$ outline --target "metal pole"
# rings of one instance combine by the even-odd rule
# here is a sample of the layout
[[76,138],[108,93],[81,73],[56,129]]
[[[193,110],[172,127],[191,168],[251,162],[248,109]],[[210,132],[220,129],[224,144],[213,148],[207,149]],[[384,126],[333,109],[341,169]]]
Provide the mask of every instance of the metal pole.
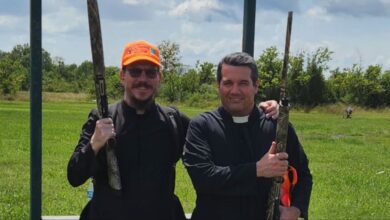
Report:
[[30,0],[30,53],[31,51],[30,64],[31,85],[30,94],[30,220],[40,220],[42,215],[41,211],[42,203],[42,26],[41,22],[42,4],[41,0]]
[[243,28],[243,36],[242,51],[247,53],[253,56],[254,52],[254,43],[255,25],[256,5],[256,0],[245,0],[244,3],[244,7]]

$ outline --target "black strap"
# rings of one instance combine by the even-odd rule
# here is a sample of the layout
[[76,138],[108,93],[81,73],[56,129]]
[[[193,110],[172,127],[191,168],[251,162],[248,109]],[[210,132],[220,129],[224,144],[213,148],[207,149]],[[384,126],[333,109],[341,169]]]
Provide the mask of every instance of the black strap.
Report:
[[174,107],[169,107],[161,106],[161,111],[164,117],[167,121],[171,130],[172,136],[174,143],[175,150],[174,153],[174,161],[175,163],[180,159],[182,151],[182,147],[183,145],[181,135],[184,135],[182,131],[182,124],[180,114],[176,108]]

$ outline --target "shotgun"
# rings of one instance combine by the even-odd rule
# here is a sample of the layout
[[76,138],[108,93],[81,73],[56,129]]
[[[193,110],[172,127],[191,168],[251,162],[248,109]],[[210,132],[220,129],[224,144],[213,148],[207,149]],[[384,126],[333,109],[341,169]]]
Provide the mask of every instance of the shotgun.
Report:
[[[277,148],[276,151],[279,152],[285,152],[287,140],[289,119],[289,102],[286,95],[287,72],[288,68],[289,54],[290,40],[291,36],[292,18],[293,13],[291,10],[288,14],[287,27],[286,37],[284,58],[281,76],[280,89],[279,116],[277,120],[276,137]],[[280,206],[280,188],[282,180],[282,177],[274,177],[272,181],[272,185],[269,194],[268,202],[267,207],[267,220],[280,220],[279,204]]]
[[[101,30],[99,12],[98,7],[97,0],[87,0],[88,10],[88,18],[89,22],[90,38],[92,54],[94,71],[94,77],[95,89],[97,101],[97,106],[99,113],[100,118],[105,118],[109,117],[108,110],[108,104],[106,90],[105,75],[105,71],[103,51]],[[105,147],[107,158],[108,181],[111,188],[120,193],[122,188],[118,164],[117,158],[114,151],[115,139],[110,139],[107,143]]]

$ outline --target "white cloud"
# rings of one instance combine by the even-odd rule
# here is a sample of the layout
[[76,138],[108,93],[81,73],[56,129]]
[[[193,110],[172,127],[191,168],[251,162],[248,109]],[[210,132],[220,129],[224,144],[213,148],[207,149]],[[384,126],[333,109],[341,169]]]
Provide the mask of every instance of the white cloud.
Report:
[[242,32],[243,28],[243,25],[241,24],[237,24],[227,23],[229,24],[225,24],[221,27],[225,30],[228,31],[238,32]]
[[281,21],[286,21],[287,19],[287,14],[279,11],[275,11],[271,10],[269,11],[261,11],[261,13],[257,13],[256,16],[256,23],[258,23],[262,26],[266,25],[271,26],[281,23]]
[[387,58],[381,55],[379,55],[375,57],[374,58],[371,65],[379,64],[384,63],[390,64],[390,58],[386,59]]
[[61,7],[58,11],[49,13],[43,15],[42,21],[42,25],[43,29],[46,33],[52,34],[57,33],[63,33],[73,31],[81,27],[88,27],[87,24],[87,16],[84,15],[80,13],[77,9],[70,7]]
[[310,53],[314,53],[318,48],[328,48],[331,50],[332,50],[338,47],[337,46],[334,42],[327,41],[325,40],[317,42],[307,41],[303,41],[299,39],[295,40],[292,41],[291,46],[293,50],[291,51],[293,54],[296,53],[303,51],[304,51],[310,54]]
[[[382,64],[384,69],[390,69],[389,29],[388,20],[390,13],[390,0],[331,0],[323,1],[301,0],[265,0],[257,3],[255,39],[255,54],[256,58],[266,47],[275,46],[283,52],[286,27],[287,11],[294,10],[294,16],[291,49],[291,55],[301,51],[311,53],[320,47],[326,47],[335,52],[332,56],[331,67],[348,67],[362,59],[363,65]],[[99,2],[106,62],[107,65],[118,65],[123,46],[126,42],[137,39],[143,39],[156,43],[166,39],[179,43],[183,63],[192,65],[198,60],[216,63],[223,55],[235,51],[240,51],[242,46],[242,31],[243,1],[230,0],[103,0]],[[65,61],[79,63],[90,58],[87,9],[86,1],[72,0],[43,0],[43,47],[53,55],[63,57]],[[11,4],[7,4],[0,9],[0,50],[6,50],[17,44],[29,42],[29,33],[28,6],[27,1]],[[360,50],[363,57],[359,58],[356,48]],[[78,49],[78,53],[74,54],[74,48]]]
[[311,8],[306,11],[305,16],[309,17],[311,19],[315,19],[323,21],[329,22],[333,19],[332,18],[327,12],[326,8],[322,7],[314,6],[316,7]]
[[183,38],[179,40],[180,42],[180,46],[184,53],[184,51],[185,51],[196,54],[202,54],[206,52],[209,48],[209,42],[201,40],[202,39],[191,39]]
[[226,6],[226,2],[220,2],[217,0],[187,0],[173,7],[168,11],[168,15],[175,18],[183,18],[190,21],[195,22],[207,22],[209,23],[217,21],[220,22],[228,21],[232,21],[236,22],[239,18],[237,16],[237,12],[234,7],[227,5]]
[[0,15],[0,27],[9,28],[13,28],[11,27],[17,26],[21,19],[19,17],[7,15]]
[[387,59],[383,64],[384,68],[385,66],[384,70],[390,70],[390,57],[388,58]]
[[161,5],[168,5],[172,4],[172,0],[166,0],[162,1],[160,0],[122,0],[122,3],[130,5]]
[[169,15],[176,17],[180,17],[189,13],[191,14],[196,13],[204,13],[213,9],[219,9],[220,6],[217,0],[189,0],[180,4],[169,12]]
[[190,35],[196,33],[200,32],[199,31],[199,27],[193,23],[191,22],[185,22],[180,25],[180,30],[182,34],[186,35]]
[[[76,2],[65,0],[42,0],[42,4],[43,14],[50,13],[54,13],[61,10],[62,8],[77,7],[84,6],[85,8],[87,7],[87,3],[86,1],[81,4],[80,5],[81,1],[74,1]],[[100,4],[99,5],[100,7]]]
[[337,14],[350,15],[356,17],[370,16],[377,17],[386,17],[390,16],[390,0],[327,0],[329,1],[324,1],[324,5],[327,9],[329,13],[333,14]]
[[241,39],[234,39],[234,40],[227,38],[217,40],[199,39],[181,38],[177,40],[179,44],[183,55],[182,58],[183,63],[188,64],[192,66],[194,65],[196,60],[198,60],[201,62],[210,62],[215,64],[225,55],[229,53],[241,50]]
[[278,11],[282,12],[293,11],[299,11],[300,3],[301,0],[263,0],[259,2],[256,4],[260,4],[261,8],[261,10],[266,9],[264,10]]
[[241,38],[235,39],[229,39],[225,38],[215,42],[213,42],[211,47],[209,49],[208,53],[209,55],[213,55],[217,54],[218,56],[218,61],[224,56],[229,53],[240,51],[241,51],[242,47],[242,40]]
[[[256,24],[255,42],[257,46],[255,50],[256,53],[259,53],[265,49],[271,46],[284,45],[285,36],[287,19],[287,14],[279,11],[262,11],[262,13],[257,13]],[[294,38],[294,27],[295,23],[293,23],[293,40]],[[256,56],[258,54],[253,54]]]
[[364,56],[362,60],[364,66],[366,67],[370,65],[379,65],[383,67],[382,71],[389,70],[390,70],[390,57],[387,57],[383,55],[373,55],[369,54],[366,58],[367,58],[365,61]]
[[123,3],[131,5],[136,5],[141,3],[145,1],[139,0],[123,0]]

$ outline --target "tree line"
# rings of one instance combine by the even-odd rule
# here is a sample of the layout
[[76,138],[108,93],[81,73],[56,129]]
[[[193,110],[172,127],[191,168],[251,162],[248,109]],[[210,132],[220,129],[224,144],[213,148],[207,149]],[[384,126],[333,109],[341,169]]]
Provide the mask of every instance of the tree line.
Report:
[[[390,70],[384,71],[381,65],[371,65],[365,68],[355,64],[349,68],[339,69],[330,69],[328,65],[332,58],[332,52],[327,48],[318,48],[315,52],[309,53],[303,51],[290,56],[287,91],[292,104],[304,107],[313,107],[318,105],[341,102],[347,104],[373,108],[390,106]],[[169,102],[182,102],[194,106],[206,106],[210,103],[218,102],[215,80],[216,76],[216,64],[208,62],[197,62],[195,66],[191,68],[181,63],[180,48],[179,44],[169,41],[162,41],[158,46],[161,51],[161,61],[164,67],[162,70],[163,80],[158,97]],[[93,69],[92,61],[84,61],[79,65],[65,63],[62,57],[51,57],[49,52],[42,49],[42,90],[48,92],[63,92],[86,93],[94,98]],[[17,45],[9,52],[0,51],[0,95],[9,99],[13,99],[18,91],[28,91],[30,87],[29,75],[30,63],[30,49],[29,44]],[[259,71],[260,88],[257,96],[257,100],[272,99],[279,99],[279,86],[283,57],[276,47],[268,47],[256,59]],[[119,99],[123,94],[123,89],[119,80],[119,67],[109,66],[106,70],[107,93],[110,99]],[[325,73],[328,73],[329,77],[325,78]]]

